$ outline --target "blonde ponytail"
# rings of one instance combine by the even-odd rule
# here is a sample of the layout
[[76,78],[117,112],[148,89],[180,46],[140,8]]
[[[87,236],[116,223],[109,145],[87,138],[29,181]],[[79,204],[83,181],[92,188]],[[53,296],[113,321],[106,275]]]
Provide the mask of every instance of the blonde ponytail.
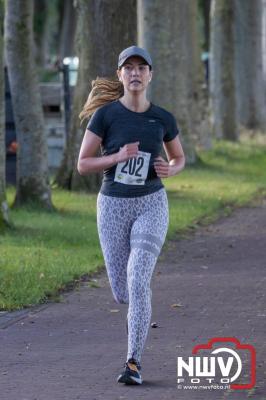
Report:
[[79,117],[81,119],[81,123],[86,119],[90,118],[90,117],[95,111],[99,107],[107,103],[118,99],[123,96],[124,92],[123,84],[117,79],[113,79],[103,78],[98,77],[92,81],[92,89],[85,104],[84,105]]

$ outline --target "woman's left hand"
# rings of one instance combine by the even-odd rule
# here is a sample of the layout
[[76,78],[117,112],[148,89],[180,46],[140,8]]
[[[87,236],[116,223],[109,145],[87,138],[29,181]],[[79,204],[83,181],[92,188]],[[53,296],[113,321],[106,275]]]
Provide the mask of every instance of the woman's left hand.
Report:
[[154,167],[158,177],[163,178],[169,177],[173,175],[173,169],[171,165],[167,162],[160,156],[159,155],[156,159],[155,157],[154,166]]

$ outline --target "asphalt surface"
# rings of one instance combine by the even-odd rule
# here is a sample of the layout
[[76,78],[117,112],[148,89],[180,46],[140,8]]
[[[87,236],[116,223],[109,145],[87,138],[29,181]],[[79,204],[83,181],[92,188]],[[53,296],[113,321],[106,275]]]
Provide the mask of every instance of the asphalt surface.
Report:
[[[165,246],[155,270],[152,280],[152,322],[157,322],[158,328],[150,328],[142,358],[142,368],[143,386],[126,386],[115,381],[125,362],[127,343],[125,324],[127,305],[117,303],[113,300],[105,270],[96,275],[90,286],[85,282],[73,291],[63,294],[61,303],[53,303],[13,313],[0,313],[0,400],[43,400],[106,399],[110,400],[135,399],[174,400],[215,399],[251,399],[266,400],[266,370],[265,366],[266,352],[266,303],[265,299],[266,273],[266,198],[250,206],[235,210],[229,217],[222,217],[209,226],[202,226],[185,238],[178,237]],[[177,386],[177,357],[191,357],[193,346],[206,343],[213,337],[235,337],[243,344],[251,344],[256,352],[256,385],[250,389],[185,389]],[[239,383],[246,384],[250,381],[250,359],[245,355],[242,379]]]

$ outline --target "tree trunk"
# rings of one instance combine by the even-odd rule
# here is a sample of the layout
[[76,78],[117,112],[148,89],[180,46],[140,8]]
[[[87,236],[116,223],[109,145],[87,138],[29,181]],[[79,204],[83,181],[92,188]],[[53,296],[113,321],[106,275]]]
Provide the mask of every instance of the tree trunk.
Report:
[[238,0],[234,0],[235,8],[235,31],[236,53],[235,73],[236,79],[237,113],[237,119],[241,126],[251,129],[257,129],[262,131],[266,129],[266,112],[265,114],[266,105],[265,76],[263,76],[263,38],[263,13],[263,4],[261,0],[246,1]]
[[91,81],[98,76],[105,77],[116,77],[117,62],[119,53],[125,48],[136,43],[136,4],[135,0],[115,0],[111,1],[105,0],[77,0],[77,19],[76,44],[77,54],[79,58],[79,66],[78,81],[75,90],[71,122],[70,134],[67,139],[62,164],[57,174],[56,181],[60,186],[72,190],[98,190],[101,178],[101,174],[92,174],[86,177],[81,177],[77,171],[77,160],[83,134],[85,130],[86,124],[80,125],[78,116],[86,100],[91,89]]
[[211,46],[210,69],[210,89],[213,119],[213,129],[216,137],[234,141],[238,139],[238,135],[236,121],[235,82],[234,69],[234,55],[235,47],[233,27],[234,23],[234,5],[232,0],[213,0],[211,12]]
[[184,149],[188,163],[194,163],[197,158],[195,148],[196,144],[203,140],[202,133],[208,133],[208,117],[206,112],[207,100],[201,91],[204,80],[204,73],[200,58],[200,53],[196,25],[197,1],[168,0],[165,4],[160,0],[138,0],[138,22],[139,44],[150,52],[154,66],[154,76],[150,88],[149,94],[153,102],[165,108],[174,114],[181,129],[181,136],[184,141]]
[[62,4],[62,16],[60,29],[59,48],[59,59],[62,60],[66,57],[74,57],[74,41],[76,26],[76,10],[73,4],[73,0],[65,0]]
[[45,0],[34,0],[34,54],[37,65],[43,68],[46,64],[47,58],[49,51],[49,25],[48,20],[49,16],[48,9],[48,2]]
[[17,166],[17,188],[14,206],[35,203],[45,208],[52,208],[50,188],[49,186],[47,152],[47,139],[45,135],[43,115],[34,59],[33,52],[33,31],[32,26],[33,8],[33,4],[32,0],[16,0],[7,2],[7,9],[5,23],[6,56],[8,68],[17,137],[18,141]]
[[263,81],[266,82],[266,0],[262,0],[262,63],[263,77]]
[[3,231],[5,226],[9,226],[10,222],[9,223],[8,205],[6,200],[5,185],[5,164],[6,160],[5,156],[6,152],[5,139],[5,109],[4,105],[5,103],[4,98],[5,94],[4,87],[4,74],[3,51],[3,33],[4,11],[4,0],[0,0],[0,233]]
[[[42,0],[34,0],[34,16],[33,20],[34,34],[34,54],[37,66],[41,68],[47,68],[53,63],[58,62],[58,59],[54,60],[54,56],[58,57],[61,37],[60,38],[62,24],[65,23],[61,10],[63,10],[65,5],[70,1],[70,5],[74,0],[58,0],[54,1]],[[71,20],[67,19],[66,24],[70,23],[69,30],[69,35],[67,39],[70,47],[73,41],[72,34],[72,20],[74,20],[73,14]]]

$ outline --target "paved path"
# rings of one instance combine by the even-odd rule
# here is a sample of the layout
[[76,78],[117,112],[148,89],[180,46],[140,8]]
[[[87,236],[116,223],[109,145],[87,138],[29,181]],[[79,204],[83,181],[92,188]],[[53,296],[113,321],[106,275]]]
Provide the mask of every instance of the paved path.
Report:
[[[201,227],[193,234],[186,238],[178,238],[165,248],[156,267],[152,281],[153,297],[152,301],[153,309],[152,321],[156,321],[159,327],[150,329],[142,361],[144,384],[137,387],[130,387],[116,383],[116,377],[121,370],[126,352],[125,318],[128,306],[116,304],[113,300],[105,272],[97,276],[98,288],[88,287],[87,282],[72,292],[64,294],[62,302],[33,309],[28,313],[3,314],[0,318],[0,400],[103,400],[143,399],[166,400],[176,399],[185,400],[202,399],[206,400],[247,399],[266,400],[266,370],[265,366],[266,352],[266,305],[265,298],[266,276],[266,200],[257,204],[237,210],[229,217],[224,217],[208,227]],[[255,388],[250,390],[192,390],[178,389],[176,382],[176,356],[190,357],[193,346],[206,342],[213,337],[236,337],[243,343],[253,344],[257,352],[257,382]]]

